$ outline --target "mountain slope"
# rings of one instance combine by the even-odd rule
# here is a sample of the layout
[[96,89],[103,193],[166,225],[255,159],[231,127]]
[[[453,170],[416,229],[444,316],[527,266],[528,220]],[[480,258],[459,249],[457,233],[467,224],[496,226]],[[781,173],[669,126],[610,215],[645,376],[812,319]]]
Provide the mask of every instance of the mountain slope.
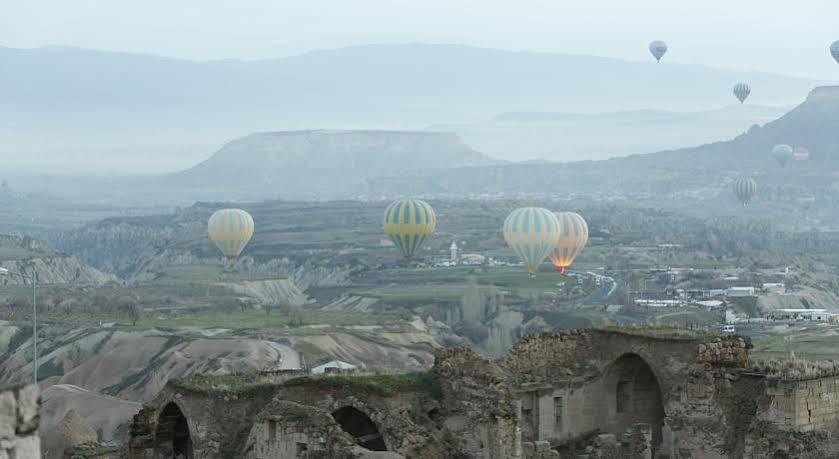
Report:
[[[509,111],[597,112],[642,109],[685,110],[710,109],[733,103],[731,88],[736,81],[749,81],[754,89],[748,103],[785,106],[801,99],[814,82],[783,76],[668,63],[632,62],[589,56],[504,51],[463,46],[414,44],[410,45],[373,45],[314,52],[287,58],[253,61],[217,61],[199,62],[140,55],[55,47],[32,49],[0,48],[0,75],[0,155],[7,165],[85,171],[98,168],[117,169],[121,161],[131,161],[132,170],[163,172],[185,167],[210,146],[249,132],[298,129],[326,126],[344,129],[364,128],[415,129],[432,124],[471,122]],[[138,156],[152,160],[139,163]]]
[[[754,175],[759,182],[758,201],[751,211],[780,203],[793,204],[803,199],[815,199],[817,205],[828,205],[839,198],[833,172],[839,163],[839,91],[839,85],[814,89],[804,102],[780,118],[763,126],[754,126],[747,132],[730,140],[695,147],[600,161],[583,161],[567,163],[512,164],[500,166],[438,170],[407,177],[371,180],[370,193],[397,194],[406,190],[428,194],[533,193],[558,196],[586,196],[612,200],[648,201],[652,206],[669,202],[674,206],[692,207],[695,211],[717,209],[719,205],[730,205],[731,210],[736,209],[736,202],[729,198],[731,181],[738,175]],[[809,148],[812,159],[802,162],[794,161],[783,169],[770,156],[771,148],[779,142]],[[698,201],[715,200],[715,206],[697,206]],[[791,210],[778,207],[777,211]]]
[[692,146],[736,136],[755,124],[762,124],[776,119],[788,111],[790,107],[776,107],[735,104],[719,109],[694,112],[680,112],[653,110],[643,110],[590,114],[578,114],[547,112],[510,112],[501,114],[485,122],[469,124],[434,125],[430,129],[455,132],[469,145],[492,156],[513,160],[546,159],[556,161],[574,161],[583,158],[598,160]]
[[456,135],[446,133],[382,131],[292,131],[254,134],[231,141],[209,159],[190,169],[171,176],[170,180],[179,186],[214,189],[220,192],[216,197],[241,197],[247,193],[271,197],[321,199],[365,192],[366,179],[379,176],[399,174],[426,169],[488,165],[497,162],[463,144]]

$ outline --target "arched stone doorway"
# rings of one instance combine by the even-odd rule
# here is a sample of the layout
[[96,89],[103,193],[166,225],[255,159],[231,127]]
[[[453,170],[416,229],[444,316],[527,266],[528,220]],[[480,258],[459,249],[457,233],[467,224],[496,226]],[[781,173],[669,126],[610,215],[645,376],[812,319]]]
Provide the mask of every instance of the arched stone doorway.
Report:
[[652,432],[652,445],[654,450],[658,449],[662,442],[662,429],[665,416],[661,390],[658,379],[652,369],[643,358],[636,354],[625,354],[614,362],[607,372],[605,383],[606,396],[609,418],[607,423],[609,431],[617,435],[621,434],[630,426],[636,423],[645,423],[650,425]]
[[155,459],[194,459],[193,452],[193,447],[191,439],[187,420],[178,406],[175,402],[170,402],[164,408],[159,416],[154,437],[155,441],[154,456]]
[[341,427],[345,431],[354,437],[357,443],[364,448],[375,451],[387,451],[387,447],[385,442],[375,423],[366,414],[352,406],[348,406],[339,409],[332,413],[333,418]]

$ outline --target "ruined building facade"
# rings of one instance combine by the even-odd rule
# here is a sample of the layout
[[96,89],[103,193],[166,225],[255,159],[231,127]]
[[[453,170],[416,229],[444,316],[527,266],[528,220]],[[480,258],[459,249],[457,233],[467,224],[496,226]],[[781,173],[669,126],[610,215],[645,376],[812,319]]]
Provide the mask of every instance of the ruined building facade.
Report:
[[526,336],[507,356],[491,362],[468,349],[439,350],[434,367],[429,373],[407,376],[360,376],[295,377],[232,388],[219,380],[172,382],[133,419],[130,436],[130,458],[176,457],[207,458],[408,457],[544,458],[583,454],[589,457],[690,458],[771,457],[778,453],[802,457],[831,457],[838,454],[828,435],[839,418],[839,382],[836,377],[802,381],[780,381],[745,370],[750,344],[744,338],[662,339],[610,331],[586,330]]

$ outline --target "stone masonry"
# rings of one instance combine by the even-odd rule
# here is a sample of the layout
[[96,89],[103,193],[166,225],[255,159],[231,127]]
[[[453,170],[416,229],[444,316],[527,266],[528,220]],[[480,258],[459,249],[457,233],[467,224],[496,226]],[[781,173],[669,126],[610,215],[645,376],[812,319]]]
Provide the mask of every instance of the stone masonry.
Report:
[[38,387],[34,385],[6,388],[0,389],[0,459],[41,458],[40,440],[38,433],[40,396]]
[[245,396],[216,389],[192,390],[176,382],[170,384],[134,418],[129,441],[131,459],[181,452],[187,458],[243,457],[257,459],[276,457],[404,457],[429,458],[542,459],[564,457],[615,458],[710,458],[773,457],[779,454],[811,458],[839,457],[835,431],[839,430],[839,377],[787,382],[746,370],[751,342],[738,336],[661,337],[644,335],[642,331],[573,330],[568,332],[527,335],[504,357],[492,361],[467,348],[438,350],[432,371],[418,375],[424,383],[393,390],[374,389],[366,376],[349,377],[299,378],[256,387]]

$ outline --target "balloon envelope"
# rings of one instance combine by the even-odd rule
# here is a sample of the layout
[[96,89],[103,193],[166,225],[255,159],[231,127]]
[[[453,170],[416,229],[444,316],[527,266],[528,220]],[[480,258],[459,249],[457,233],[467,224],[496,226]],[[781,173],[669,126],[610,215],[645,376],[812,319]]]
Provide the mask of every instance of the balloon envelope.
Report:
[[791,146],[784,144],[780,144],[773,147],[772,152],[772,156],[782,167],[786,165],[789,160],[793,158],[793,150]]
[[750,94],[751,90],[749,85],[745,83],[737,83],[732,90],[734,94],[742,104]]
[[664,56],[668,49],[666,43],[660,40],[656,40],[651,42],[648,47],[650,52],[659,63],[661,59]]
[[406,260],[410,260],[436,229],[436,216],[432,207],[423,200],[407,198],[394,201],[385,210],[383,222],[383,227],[386,234],[400,250]]
[[839,62],[839,40],[837,40],[831,45],[830,50],[831,54],[836,61]]
[[235,260],[241,253],[252,237],[254,232],[254,221],[249,213],[240,209],[222,209],[213,213],[208,222],[208,230],[209,236],[225,257],[231,260]]
[[550,257],[553,263],[561,272],[565,272],[585,246],[588,240],[589,233],[587,224],[583,217],[576,213],[572,212],[563,212],[555,214],[559,223],[560,233],[559,240],[551,252]]
[[748,205],[755,193],[757,188],[757,185],[754,179],[746,177],[741,177],[736,180],[733,187],[734,194],[735,194],[744,207]]
[[502,230],[506,241],[524,263],[530,273],[534,273],[542,262],[556,245],[559,238],[559,223],[555,214],[545,208],[531,207],[524,207],[512,211],[505,220]]

